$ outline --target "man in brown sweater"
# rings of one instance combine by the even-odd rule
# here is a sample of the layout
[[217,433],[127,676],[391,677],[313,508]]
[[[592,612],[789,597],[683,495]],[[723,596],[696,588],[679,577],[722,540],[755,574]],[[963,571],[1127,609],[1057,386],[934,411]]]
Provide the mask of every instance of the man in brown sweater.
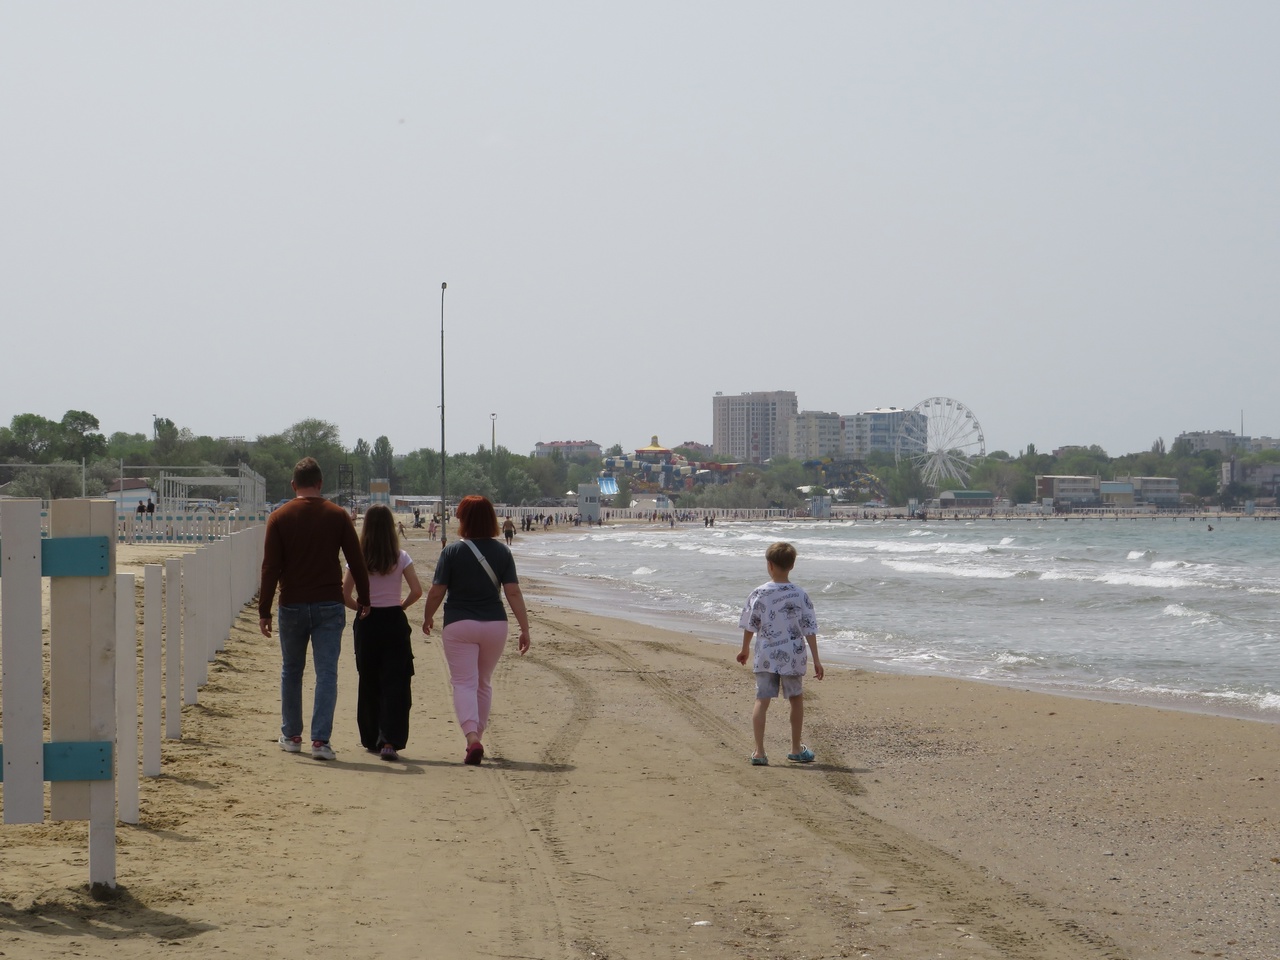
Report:
[[266,638],[272,636],[271,608],[277,585],[280,589],[279,627],[282,658],[281,689],[282,724],[279,744],[287,753],[302,751],[302,682],[309,642],[313,650],[316,679],[311,726],[311,757],[322,760],[336,759],[330,744],[337,693],[337,680],[342,634],[347,623],[342,593],[343,571],[337,556],[340,550],[355,579],[360,618],[369,613],[369,577],[356,531],[347,511],[323,498],[321,469],[314,459],[306,456],[295,465],[292,482],[295,498],[271,513],[266,528],[259,597],[260,630]]

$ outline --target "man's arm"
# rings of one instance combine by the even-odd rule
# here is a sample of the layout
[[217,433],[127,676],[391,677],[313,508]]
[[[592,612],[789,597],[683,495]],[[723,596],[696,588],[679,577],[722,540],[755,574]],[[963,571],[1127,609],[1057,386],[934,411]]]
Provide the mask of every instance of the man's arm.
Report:
[[272,636],[271,621],[271,609],[279,579],[281,563],[281,555],[279,539],[274,523],[268,522],[264,538],[264,550],[260,576],[259,601],[259,620],[260,632],[268,638]]

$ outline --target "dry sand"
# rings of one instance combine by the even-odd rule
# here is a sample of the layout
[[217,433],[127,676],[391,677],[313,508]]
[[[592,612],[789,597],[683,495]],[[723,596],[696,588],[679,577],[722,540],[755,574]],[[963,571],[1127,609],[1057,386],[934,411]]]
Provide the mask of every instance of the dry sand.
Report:
[[[197,704],[184,709],[182,742],[165,742],[163,775],[142,785],[142,824],[118,828],[118,897],[101,903],[87,895],[87,827],[76,823],[0,827],[0,957],[463,958],[1045,958],[1274,958],[1280,955],[1280,754],[1277,725],[1054,697],[988,685],[829,668],[825,681],[807,680],[807,741],[819,756],[811,766],[788,765],[784,704],[770,711],[770,767],[750,767],[751,674],[734,662],[738,636],[723,645],[555,607],[553,584],[525,584],[534,623],[530,655],[507,655],[499,669],[485,766],[465,767],[437,641],[418,635],[412,730],[402,763],[386,763],[360,749],[354,725],[355,670],[345,640],[332,764],[278,750],[278,646],[257,634],[255,608],[246,607]],[[438,545],[415,539],[406,544],[428,578]],[[158,557],[156,546],[120,549],[121,566]]]

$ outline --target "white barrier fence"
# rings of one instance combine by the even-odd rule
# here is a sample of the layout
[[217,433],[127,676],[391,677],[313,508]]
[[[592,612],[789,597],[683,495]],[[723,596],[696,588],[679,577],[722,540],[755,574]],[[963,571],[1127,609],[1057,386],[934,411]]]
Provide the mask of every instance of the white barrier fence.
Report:
[[267,514],[242,511],[229,512],[206,510],[179,513],[159,512],[149,514],[117,510],[117,537],[121,542],[136,543],[159,542],[182,542],[201,543],[213,541],[264,524]]
[[[56,500],[45,515],[38,500],[0,501],[0,708],[4,742],[0,744],[0,779],[3,783],[3,823],[40,823],[45,819],[43,782],[50,781],[50,819],[89,821],[89,883],[115,887],[115,818],[129,824],[139,820],[139,767],[138,614],[133,574],[116,574],[116,515],[113,501]],[[193,704],[241,609],[256,593],[265,527],[259,524],[200,545],[182,557],[144,566],[142,611],[141,775],[160,774],[162,707],[165,738],[181,738],[181,705]],[[50,741],[44,742],[44,664],[42,578],[50,577],[48,667]]]

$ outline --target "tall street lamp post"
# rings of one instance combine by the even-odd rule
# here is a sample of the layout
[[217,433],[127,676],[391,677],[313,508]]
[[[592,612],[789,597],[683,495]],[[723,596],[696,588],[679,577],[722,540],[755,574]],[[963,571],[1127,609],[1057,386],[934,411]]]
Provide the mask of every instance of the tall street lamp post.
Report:
[[444,327],[444,305],[447,283],[441,282],[441,325],[440,329],[441,341],[441,446],[440,450],[441,464],[441,549],[447,544],[447,496],[446,473],[445,432],[445,350]]
[[492,462],[496,454],[496,413],[491,413],[491,471],[492,469]]

